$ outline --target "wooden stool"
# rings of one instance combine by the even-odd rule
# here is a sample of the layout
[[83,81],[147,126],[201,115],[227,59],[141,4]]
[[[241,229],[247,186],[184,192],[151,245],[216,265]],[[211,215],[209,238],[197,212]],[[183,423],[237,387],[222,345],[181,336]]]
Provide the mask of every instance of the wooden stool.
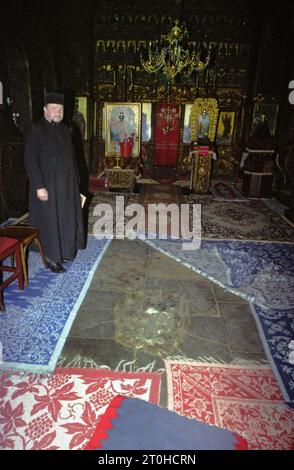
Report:
[[48,267],[39,237],[39,230],[34,227],[17,225],[13,226],[14,225],[0,229],[0,236],[12,238],[18,240],[20,243],[20,247],[21,257],[23,269],[24,279],[24,283],[27,288],[28,284],[28,274],[26,262],[26,252],[27,248],[34,239],[36,244],[39,251],[44,265],[47,270]]
[[13,274],[5,280],[2,279],[3,275],[1,276],[0,283],[0,311],[4,311],[5,309],[3,297],[3,289],[11,283],[17,278],[18,282],[19,289],[23,289],[23,273],[21,255],[20,246],[21,246],[19,241],[15,239],[3,237],[0,237],[0,263],[8,257],[15,257],[16,266],[6,266],[1,263],[0,268],[0,272],[12,272]]

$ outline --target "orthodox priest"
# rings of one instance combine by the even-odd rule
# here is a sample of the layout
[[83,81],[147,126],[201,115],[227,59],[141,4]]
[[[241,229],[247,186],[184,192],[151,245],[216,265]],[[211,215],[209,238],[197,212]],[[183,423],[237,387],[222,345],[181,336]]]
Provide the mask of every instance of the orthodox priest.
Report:
[[62,122],[64,111],[63,107],[64,99],[63,93],[46,93],[44,103],[44,117],[33,125],[32,129],[27,139],[25,153],[25,164],[30,183],[29,202],[29,214],[30,224],[38,228],[40,232],[40,237],[50,271],[61,273],[66,271],[61,262],[75,258],[77,250],[85,247],[82,212],[80,198],[77,169],[75,162],[70,131]]

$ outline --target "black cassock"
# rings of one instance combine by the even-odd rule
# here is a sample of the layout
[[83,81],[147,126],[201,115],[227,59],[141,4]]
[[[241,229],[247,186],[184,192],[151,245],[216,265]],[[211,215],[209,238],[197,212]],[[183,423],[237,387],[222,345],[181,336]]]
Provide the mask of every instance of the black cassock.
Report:
[[[70,130],[63,124],[54,125],[44,118],[34,124],[26,142],[25,159],[26,168],[30,183],[29,204],[29,214],[30,224],[38,228],[46,257],[55,262],[61,262],[63,258],[74,258],[77,249],[85,248],[85,240],[76,166],[74,160]],[[37,198],[36,191],[42,188],[46,188],[48,192],[48,201],[41,201]]]

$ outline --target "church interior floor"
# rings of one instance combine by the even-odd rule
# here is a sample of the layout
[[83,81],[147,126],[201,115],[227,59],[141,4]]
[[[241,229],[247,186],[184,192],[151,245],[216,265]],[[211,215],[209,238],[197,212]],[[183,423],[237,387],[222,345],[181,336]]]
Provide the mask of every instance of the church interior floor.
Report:
[[[264,352],[249,305],[245,300],[231,294],[184,266],[139,240],[113,240],[95,273],[86,295],[73,324],[59,360],[60,366],[101,367],[106,366],[113,370],[142,370],[155,371],[164,370],[164,359],[168,357],[178,357],[199,360],[209,360],[227,363],[237,363],[241,360],[266,363]],[[160,405],[166,406],[166,386],[163,375]]]

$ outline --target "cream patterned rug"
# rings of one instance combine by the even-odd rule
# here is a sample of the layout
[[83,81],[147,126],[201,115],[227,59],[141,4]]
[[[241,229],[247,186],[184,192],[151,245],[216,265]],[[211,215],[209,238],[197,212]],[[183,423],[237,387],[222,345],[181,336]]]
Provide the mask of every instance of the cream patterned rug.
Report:
[[193,204],[201,204],[202,216],[202,237],[208,239],[218,239],[256,241],[285,242],[294,243],[294,228],[283,218],[266,206],[260,201],[219,201],[213,200],[209,197],[204,197],[200,198],[196,195],[191,195],[184,198],[186,203]]

